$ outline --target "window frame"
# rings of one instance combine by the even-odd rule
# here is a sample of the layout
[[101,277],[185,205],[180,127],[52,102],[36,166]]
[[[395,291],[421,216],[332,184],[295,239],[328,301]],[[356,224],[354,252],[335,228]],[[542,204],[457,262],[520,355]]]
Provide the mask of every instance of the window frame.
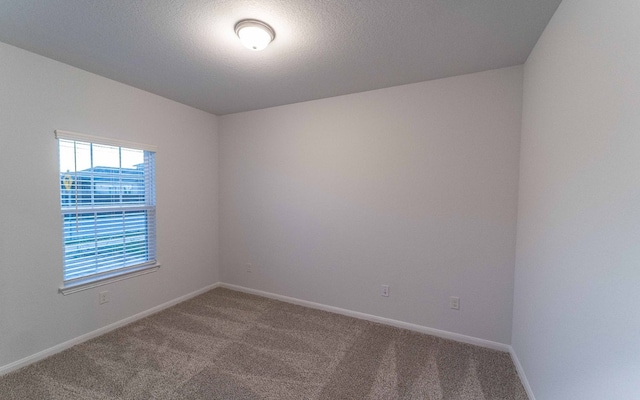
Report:
[[[144,203],[136,204],[119,203],[112,206],[98,205],[92,202],[90,206],[84,206],[78,207],[77,196],[73,212],[79,215],[84,211],[89,214],[94,214],[96,219],[100,215],[111,212],[123,213],[123,221],[127,212],[144,211],[153,215],[152,229],[145,231],[145,245],[153,248],[153,258],[141,263],[121,267],[99,272],[93,274],[65,280],[67,263],[65,245],[64,216],[69,214],[70,207],[64,205],[62,187],[59,183],[58,205],[61,216],[62,252],[63,256],[62,265],[62,274],[63,282],[58,291],[65,295],[112,283],[118,281],[154,272],[160,268],[157,258],[156,210],[155,191],[155,162],[153,162],[151,172],[151,185],[145,185]],[[147,159],[146,152],[153,153],[153,161],[157,152],[157,146],[96,136],[61,130],[54,130],[58,153],[58,164],[57,173],[59,181],[61,175],[60,168],[60,156],[61,140],[88,143],[95,145],[118,147],[120,152],[125,149],[141,150],[145,152],[145,165],[151,161]],[[95,190],[92,186],[91,190],[92,196],[95,196]],[[118,169],[118,175],[122,172],[122,165]],[[79,171],[74,171],[76,178]],[[98,167],[91,165],[92,169]]]

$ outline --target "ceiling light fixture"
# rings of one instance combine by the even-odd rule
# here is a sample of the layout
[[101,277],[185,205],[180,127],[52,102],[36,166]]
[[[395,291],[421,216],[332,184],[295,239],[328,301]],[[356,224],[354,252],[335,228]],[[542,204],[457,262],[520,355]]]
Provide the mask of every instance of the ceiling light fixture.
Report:
[[240,39],[243,45],[251,50],[256,51],[262,50],[267,47],[270,42],[274,40],[275,36],[275,31],[267,24],[258,20],[246,19],[238,22],[235,26],[235,33]]

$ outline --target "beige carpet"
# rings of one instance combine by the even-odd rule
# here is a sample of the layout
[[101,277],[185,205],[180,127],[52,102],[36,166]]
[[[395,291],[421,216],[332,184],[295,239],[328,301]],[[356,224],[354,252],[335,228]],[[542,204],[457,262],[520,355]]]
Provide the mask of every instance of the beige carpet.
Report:
[[259,297],[219,288],[159,313],[82,344],[13,373],[0,378],[0,399],[317,399],[527,399],[508,354]]

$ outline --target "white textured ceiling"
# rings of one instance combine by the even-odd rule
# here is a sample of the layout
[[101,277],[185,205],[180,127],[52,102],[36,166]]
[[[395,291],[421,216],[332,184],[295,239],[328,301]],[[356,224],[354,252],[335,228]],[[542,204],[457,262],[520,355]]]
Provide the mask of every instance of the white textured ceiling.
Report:
[[[524,62],[561,0],[193,0],[0,0],[0,41],[22,48],[215,114],[226,114],[452,76],[520,64]],[[276,40],[265,50],[257,53],[245,49],[236,38],[233,29],[236,22],[246,18],[262,19],[276,30]]]

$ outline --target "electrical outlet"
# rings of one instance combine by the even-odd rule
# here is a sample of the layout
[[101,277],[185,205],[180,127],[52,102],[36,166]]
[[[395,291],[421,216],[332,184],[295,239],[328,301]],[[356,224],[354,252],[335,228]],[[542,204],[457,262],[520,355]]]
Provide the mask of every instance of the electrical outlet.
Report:
[[104,291],[99,293],[99,304],[104,304],[109,302],[109,293],[108,291]]
[[252,264],[248,263],[246,265],[246,270],[249,274],[250,273],[253,271]]
[[460,299],[461,298],[452,296],[451,298],[450,296],[450,308],[455,310],[459,310],[460,308]]
[[389,285],[381,285],[381,295],[384,297],[389,297]]

